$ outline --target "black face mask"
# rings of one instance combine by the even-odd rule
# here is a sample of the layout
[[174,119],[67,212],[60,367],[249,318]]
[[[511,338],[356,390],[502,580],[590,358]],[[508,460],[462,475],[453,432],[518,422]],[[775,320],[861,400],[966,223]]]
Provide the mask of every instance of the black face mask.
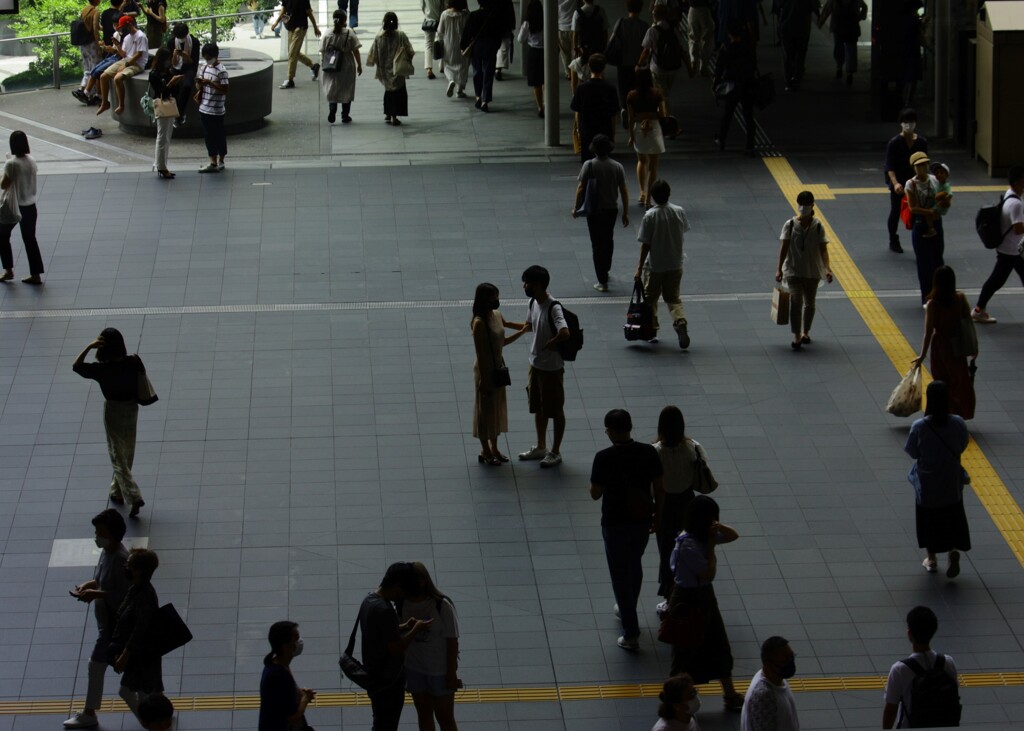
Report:
[[532,298],[534,297],[535,293],[534,287],[532,285],[528,285],[524,287],[524,292],[527,297]]
[[498,310],[500,306],[500,301],[497,300],[491,303],[491,309],[494,310]]

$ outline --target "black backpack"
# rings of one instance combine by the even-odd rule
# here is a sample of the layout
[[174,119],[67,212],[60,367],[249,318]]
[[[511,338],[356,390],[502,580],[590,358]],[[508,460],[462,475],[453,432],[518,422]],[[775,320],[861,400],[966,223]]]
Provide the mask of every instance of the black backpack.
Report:
[[909,716],[909,728],[959,727],[960,723],[962,707],[960,703],[958,682],[944,670],[945,656],[938,652],[932,668],[925,670],[913,657],[900,661],[915,673],[910,689],[911,709]]
[[655,336],[653,309],[649,303],[645,301],[643,288],[639,280],[634,283],[634,289],[627,312],[624,330],[624,336],[627,341],[635,341],[639,340],[648,341]]
[[676,31],[674,28],[667,29],[660,26],[655,26],[657,29],[654,53],[654,61],[658,68],[669,72],[679,70],[683,65],[683,50]]
[[69,30],[70,32],[70,41],[72,46],[79,47],[90,44],[95,40],[89,27],[81,18],[76,18],[71,22]]
[[605,50],[608,40],[604,14],[595,5],[595,10],[590,13],[583,12],[582,8],[578,11],[577,32],[579,41],[578,45],[585,50],[584,60],[588,59],[590,54],[601,53]]
[[[553,316],[553,308],[556,304],[561,307],[570,335],[567,339],[556,344],[557,351],[565,361],[575,361],[578,353],[582,349],[584,341],[583,333],[578,316],[566,308],[559,301],[554,300],[549,307],[548,316],[549,325],[553,334],[557,334]],[[534,306],[535,300],[531,298],[529,308]]]
[[1001,198],[998,204],[980,208],[976,214],[975,225],[978,235],[985,247],[989,249],[997,248],[1002,242],[1006,235],[1010,233],[1012,226],[1003,232],[1002,225],[1002,207],[1008,199],[1021,199],[1015,194],[1010,194]]

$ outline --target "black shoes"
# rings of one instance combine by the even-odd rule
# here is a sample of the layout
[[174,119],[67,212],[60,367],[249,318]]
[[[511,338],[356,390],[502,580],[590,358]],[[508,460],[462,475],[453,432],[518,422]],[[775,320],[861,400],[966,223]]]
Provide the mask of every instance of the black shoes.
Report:
[[321,66],[318,62],[312,66],[311,70],[312,74],[312,80],[317,80],[320,72]]
[[889,248],[892,253],[900,254],[905,253],[899,241],[898,240],[894,240],[889,242]]

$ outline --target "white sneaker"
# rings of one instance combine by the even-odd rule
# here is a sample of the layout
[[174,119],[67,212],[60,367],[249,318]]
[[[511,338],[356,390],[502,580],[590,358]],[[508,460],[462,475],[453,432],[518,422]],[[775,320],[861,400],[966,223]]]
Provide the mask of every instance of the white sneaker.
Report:
[[98,726],[98,720],[96,715],[91,715],[80,712],[75,714],[63,722],[63,727],[69,729],[92,728]]
[[593,285],[594,289],[599,292],[608,292],[608,284],[598,282]]
[[639,647],[638,638],[628,638],[621,636],[617,639],[617,643],[620,648],[631,651],[636,651]]
[[540,465],[543,468],[549,468],[561,464],[562,460],[560,454],[552,452],[547,452],[543,459],[541,460]]
[[518,459],[523,461],[532,460],[542,460],[547,454],[547,449],[534,446],[528,450],[519,454]]
[[659,618],[668,612],[669,602],[665,600],[656,605],[656,612]]
[[976,307],[972,310],[971,317],[973,321],[984,324],[994,324],[997,322],[996,318],[989,315],[986,310],[981,310]]

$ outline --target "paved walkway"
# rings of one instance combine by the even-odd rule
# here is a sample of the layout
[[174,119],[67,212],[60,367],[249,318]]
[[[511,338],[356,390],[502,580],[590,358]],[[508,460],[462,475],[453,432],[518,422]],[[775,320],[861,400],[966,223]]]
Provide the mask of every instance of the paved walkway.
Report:
[[[620,334],[633,259],[635,222],[619,235],[609,296],[594,294],[586,225],[567,216],[578,166],[568,152],[526,142],[541,131],[520,78],[502,83],[495,115],[462,110],[453,124],[439,83],[413,79],[410,123],[396,131],[376,122],[376,88],[363,77],[356,123],[343,129],[312,121],[320,102],[307,82],[278,105],[269,128],[232,143],[227,174],[191,177],[192,141],[175,141],[178,180],[160,181],[148,171],[146,144],[108,132],[100,148],[59,134],[84,124],[84,112],[64,100],[53,114],[53,92],[13,97],[0,114],[37,120],[29,130],[41,160],[40,233],[48,270],[45,288],[7,285],[0,289],[0,509],[0,731],[56,728],[70,697],[81,698],[93,620],[65,591],[91,572],[89,518],[101,509],[108,467],[100,421],[101,393],[69,371],[74,356],[103,326],[118,326],[143,357],[162,400],[142,411],[136,468],[148,505],[129,535],[159,552],[158,591],[185,615],[197,639],[164,663],[168,693],[182,699],[178,729],[251,729],[266,627],[284,616],[300,622],[307,648],[294,667],[298,680],[323,692],[308,721],[317,728],[366,728],[369,714],[335,664],[360,599],[393,560],[423,559],[458,608],[462,633],[461,674],[469,687],[456,711],[464,728],[611,731],[648,728],[655,719],[650,689],[668,670],[667,652],[656,641],[655,552],[647,552],[639,653],[620,650],[595,505],[586,492],[592,454],[605,445],[601,418],[613,406],[631,410],[638,439],[652,439],[661,406],[675,402],[686,412],[688,431],[707,447],[725,519],[743,538],[722,550],[717,586],[741,680],[756,672],[758,642],[774,632],[790,637],[796,653],[803,728],[878,728],[882,702],[878,680],[907,650],[902,617],[916,602],[930,604],[941,618],[937,643],[973,681],[963,692],[965,727],[1010,728],[1023,709],[1024,576],[1020,561],[973,491],[966,498],[974,545],[956,582],[921,571],[903,446],[908,422],[884,415],[884,403],[899,374],[891,359],[921,337],[912,258],[885,249],[885,196],[846,192],[879,184],[880,145],[892,128],[869,121],[865,96],[815,72],[804,93],[759,118],[783,160],[771,164],[711,149],[713,111],[696,85],[683,90],[685,138],[662,163],[691,220],[684,290],[693,346],[684,354],[668,340],[657,346],[627,344]],[[506,316],[517,319],[525,306],[518,284],[521,269],[538,261],[552,270],[552,291],[579,313],[586,329],[586,348],[566,372],[568,427],[562,467],[544,472],[531,463],[484,469],[474,458],[469,297],[480,280],[498,285]],[[849,256],[839,282],[823,289],[812,345],[797,355],[767,314],[779,229],[792,210],[777,165],[792,165],[791,185],[817,184],[819,208]],[[970,428],[998,483],[1022,503],[1024,390],[1019,378],[1021,289],[999,293],[989,309],[1001,323],[982,330],[977,415]],[[947,259],[967,289],[980,287],[992,263],[971,232],[971,212],[1000,186],[960,152],[938,143],[959,191],[947,224]],[[528,448],[533,431],[522,391],[527,350],[517,343],[506,355],[513,372],[506,453]],[[699,719],[703,729],[737,728],[709,687]],[[893,324],[891,333],[859,313],[872,295]],[[104,728],[137,728],[133,719],[105,711]],[[413,729],[416,715],[407,707],[402,729]],[[458,154],[434,146],[459,141]]]

